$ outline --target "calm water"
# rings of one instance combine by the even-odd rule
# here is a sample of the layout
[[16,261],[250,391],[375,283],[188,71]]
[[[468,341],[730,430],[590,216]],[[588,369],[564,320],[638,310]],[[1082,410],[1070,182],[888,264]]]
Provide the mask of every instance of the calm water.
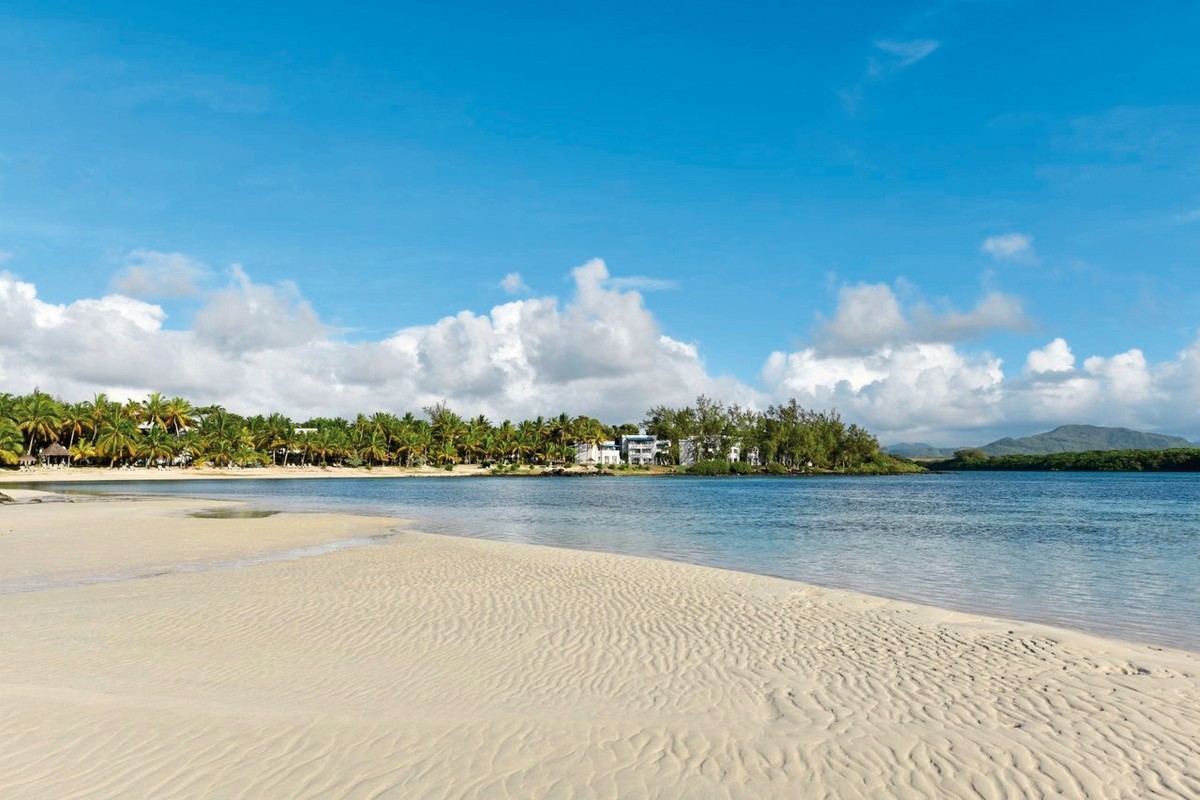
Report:
[[[745,479],[650,478],[552,479],[255,480],[94,484],[88,490],[243,498],[259,509],[369,512],[407,518],[425,531],[657,557],[773,575],[964,610],[1057,624],[1137,640],[1200,649],[1200,475],[978,473],[877,478]],[[79,484],[45,488],[79,491]]]

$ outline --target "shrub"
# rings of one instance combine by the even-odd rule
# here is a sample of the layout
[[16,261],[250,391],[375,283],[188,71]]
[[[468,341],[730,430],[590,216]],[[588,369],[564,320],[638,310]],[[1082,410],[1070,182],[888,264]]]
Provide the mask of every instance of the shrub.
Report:
[[729,464],[730,472],[731,474],[740,475],[746,475],[754,473],[754,469],[748,462],[742,461],[736,461]]
[[710,476],[730,474],[730,462],[720,459],[712,459],[710,460],[701,460],[690,466],[686,470],[688,474]]

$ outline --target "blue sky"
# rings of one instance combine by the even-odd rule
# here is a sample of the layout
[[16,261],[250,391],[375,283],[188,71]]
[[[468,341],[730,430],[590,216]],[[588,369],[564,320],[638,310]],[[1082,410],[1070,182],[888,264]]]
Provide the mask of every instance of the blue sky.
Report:
[[[0,22],[0,252],[10,285],[35,288],[6,319],[40,318],[38,336],[0,344],[0,380],[8,391],[79,391],[220,390],[219,376],[128,367],[210,348],[197,362],[244,371],[234,403],[280,403],[297,412],[342,410],[347,402],[415,408],[433,396],[517,417],[569,408],[636,420],[649,400],[676,401],[701,391],[757,406],[794,394],[810,405],[834,405],[888,439],[973,440],[1065,422],[1125,424],[1199,437],[1200,224],[1200,4],[960,2],[718,5],[422,4],[275,7],[211,3],[183,10],[163,4],[6,3]],[[116,352],[57,363],[75,312],[97,307],[101,317],[145,322],[108,334]],[[301,400],[262,364],[311,364],[340,347]],[[614,353],[667,349],[626,369],[588,352],[588,341],[549,355],[546,343],[573,334]],[[419,377],[382,374],[403,332],[403,370]],[[504,332],[495,307],[536,316]],[[434,358],[482,365],[470,376]],[[604,276],[571,270],[603,258]],[[366,373],[339,373],[336,364],[358,360]]]

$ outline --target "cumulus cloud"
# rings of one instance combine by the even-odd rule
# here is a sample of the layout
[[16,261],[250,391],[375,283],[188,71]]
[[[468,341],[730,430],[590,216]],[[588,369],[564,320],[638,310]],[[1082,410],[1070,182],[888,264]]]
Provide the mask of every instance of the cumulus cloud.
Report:
[[1025,368],[1026,374],[1043,375],[1049,373],[1060,373],[1067,372],[1073,369],[1075,364],[1075,358],[1068,344],[1062,337],[1053,340],[1042,348],[1033,350],[1027,355]]
[[971,349],[969,339],[990,331],[1025,330],[1030,325],[1016,298],[997,292],[989,293],[971,311],[937,310],[923,303],[906,308],[886,284],[843,287],[834,317],[819,326],[813,343],[791,352],[772,352],[762,371],[762,384],[768,397],[794,397],[810,407],[838,407],[847,418],[867,425],[885,441],[922,440],[945,444],[981,443],[1007,427],[1079,422],[1181,432],[1200,428],[1200,339],[1166,364],[1150,364],[1138,348],[1111,356],[1090,356],[1079,365],[1066,339],[1057,338],[1027,354],[1022,373],[1007,375],[1002,360],[991,353]]
[[166,253],[144,249],[131,251],[123,269],[113,278],[111,285],[114,290],[127,296],[141,298],[172,298],[191,297],[199,294],[202,286],[212,275],[211,270],[202,263],[180,253]]
[[345,342],[323,322],[293,284],[258,285],[241,266],[230,267],[228,286],[206,292],[189,330],[169,330],[163,308],[155,304],[120,294],[61,305],[42,302],[33,283],[0,272],[0,382],[7,391],[26,392],[36,386],[72,399],[105,390],[115,396],[140,396],[156,390],[247,411],[279,409],[298,417],[387,409],[406,412],[443,399],[466,412],[502,418],[572,411],[615,421],[636,421],[654,403],[685,404],[701,393],[746,403],[759,397],[753,389],[734,380],[710,377],[694,345],[665,335],[637,292],[614,289],[605,263],[595,259],[573,270],[574,293],[564,304],[549,296],[502,303],[487,313],[465,311],[429,324],[403,327],[381,341]]
[[819,326],[818,346],[825,353],[842,354],[873,350],[892,345],[964,341],[997,330],[1024,330],[1030,326],[1019,299],[1000,292],[990,292],[970,311],[962,312],[951,309],[939,311],[924,303],[918,304],[909,311],[902,309],[899,298],[887,284],[860,284],[841,288],[838,293],[838,308],[833,318]]
[[529,287],[524,282],[519,272],[510,272],[500,281],[499,286],[502,290],[511,295],[515,295],[529,291]]
[[985,239],[981,246],[981,251],[988,254],[997,261],[1008,261],[1027,262],[1033,260],[1034,256],[1032,238],[1025,234],[1015,233],[992,236]]
[[298,418],[381,410],[412,411],[443,399],[464,412],[500,419],[569,412],[591,414],[612,422],[637,421],[651,405],[688,405],[699,393],[758,408],[793,396],[810,408],[835,408],[888,441],[922,440],[940,444],[974,444],[1035,423],[1089,422],[1195,435],[1200,426],[1200,338],[1162,363],[1152,363],[1140,349],[1078,357],[1063,336],[1029,351],[1012,371],[994,354],[971,344],[973,337],[1028,327],[1018,299],[993,291],[968,310],[904,301],[886,284],[843,286],[833,315],[816,325],[812,342],[765,358],[758,387],[709,374],[696,344],[666,335],[639,292],[618,287],[603,260],[592,260],[572,270],[570,296],[512,299],[485,312],[465,311],[426,324],[404,325],[380,340],[347,342],[326,324],[293,284],[257,284],[240,265],[229,268],[225,285],[202,290],[192,325],[173,330],[161,305],[119,293],[62,304],[44,302],[33,283],[0,271],[0,389],[21,394],[37,387],[68,398],[83,398],[101,390],[115,397],[139,397],[156,390],[247,412],[278,409]]
[[211,346],[225,353],[236,354],[300,346],[326,336],[328,332],[309,303],[301,298],[297,287],[289,281],[274,287],[254,284],[241,266],[235,264],[230,269],[232,282],[229,288],[214,292],[195,318],[195,334],[200,343]]

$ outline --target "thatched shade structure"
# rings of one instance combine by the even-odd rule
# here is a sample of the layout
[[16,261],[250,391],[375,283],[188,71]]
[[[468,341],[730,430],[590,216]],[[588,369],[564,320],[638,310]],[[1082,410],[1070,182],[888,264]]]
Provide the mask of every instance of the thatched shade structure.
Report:
[[19,466],[24,467],[28,467],[33,465],[37,463],[37,459],[31,455],[22,455],[18,460]]
[[69,458],[69,451],[59,443],[55,442],[41,449],[39,455],[43,463],[51,463],[55,461],[65,463]]

